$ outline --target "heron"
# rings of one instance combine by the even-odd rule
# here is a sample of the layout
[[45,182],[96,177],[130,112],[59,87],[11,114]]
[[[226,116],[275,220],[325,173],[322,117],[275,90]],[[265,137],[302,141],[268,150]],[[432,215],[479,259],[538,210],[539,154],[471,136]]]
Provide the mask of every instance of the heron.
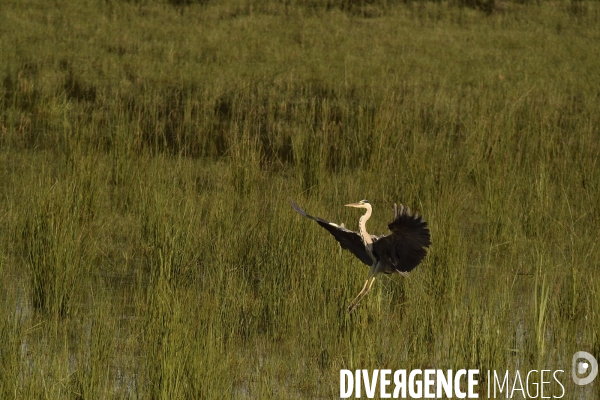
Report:
[[350,251],[362,262],[370,267],[367,279],[361,290],[348,306],[348,312],[352,313],[362,300],[370,291],[378,274],[382,273],[387,274],[398,273],[408,278],[408,273],[418,266],[427,254],[427,249],[431,244],[429,229],[427,224],[417,212],[411,214],[411,209],[400,204],[400,210],[394,203],[394,220],[388,224],[391,234],[379,237],[369,234],[366,229],[366,223],[372,215],[372,207],[368,200],[362,200],[356,203],[346,204],[346,207],[362,208],[367,211],[359,218],[359,233],[345,228],[344,224],[339,225],[308,214],[290,198],[291,205],[296,212],[302,216],[313,220],[332,234],[339,243],[342,248]]

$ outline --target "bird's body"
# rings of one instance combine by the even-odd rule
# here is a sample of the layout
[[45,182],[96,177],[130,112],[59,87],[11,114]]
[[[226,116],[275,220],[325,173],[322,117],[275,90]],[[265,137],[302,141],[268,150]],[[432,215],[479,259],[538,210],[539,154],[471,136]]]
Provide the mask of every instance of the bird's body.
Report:
[[371,235],[366,231],[366,223],[372,213],[372,208],[368,200],[362,200],[358,203],[348,204],[346,206],[366,209],[366,213],[359,219],[359,232],[355,232],[345,228],[343,224],[338,225],[308,214],[291,199],[292,208],[301,215],[314,220],[334,236],[342,248],[350,251],[365,264],[370,267],[369,275],[361,291],[349,306],[349,312],[353,311],[363,298],[371,289],[376,276],[380,273],[390,274],[396,272],[405,276],[419,264],[426,255],[426,248],[431,244],[429,231],[426,222],[416,213],[411,215],[409,207],[405,209],[401,204],[399,212],[396,207],[393,221],[388,226],[392,233],[388,235],[379,237]]

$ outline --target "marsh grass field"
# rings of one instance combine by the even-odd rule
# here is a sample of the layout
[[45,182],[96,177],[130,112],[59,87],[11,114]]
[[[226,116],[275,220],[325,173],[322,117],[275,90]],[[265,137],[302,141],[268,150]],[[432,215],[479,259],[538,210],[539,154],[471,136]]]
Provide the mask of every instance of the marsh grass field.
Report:
[[[577,387],[570,378],[572,354],[582,349],[600,358],[600,162],[600,8],[597,2],[573,1],[328,2],[259,0],[190,2],[28,0],[3,2],[0,12],[0,399],[48,399],[339,398],[340,369],[480,369],[480,397],[485,397],[487,371],[564,370],[565,399],[597,398],[600,384]],[[369,270],[316,224],[297,215],[289,205],[290,197],[312,214],[356,229],[361,212],[342,205],[367,198],[375,209],[367,227],[372,234],[386,234],[396,201],[419,211],[428,222],[433,243],[423,263],[406,279],[400,276],[379,277],[372,292],[352,315],[345,308],[361,287]],[[561,387],[551,383],[544,395],[561,396]]]

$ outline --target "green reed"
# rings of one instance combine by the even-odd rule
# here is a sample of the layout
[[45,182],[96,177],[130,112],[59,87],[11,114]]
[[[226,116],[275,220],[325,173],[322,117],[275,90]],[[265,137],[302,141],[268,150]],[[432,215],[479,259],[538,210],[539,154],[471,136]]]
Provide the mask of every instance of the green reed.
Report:
[[[39,3],[8,5],[2,12],[9,29],[2,32],[2,61],[0,157],[0,302],[0,392],[3,398],[272,398],[339,397],[339,369],[479,368],[483,389],[489,370],[568,369],[575,350],[597,352],[600,327],[597,230],[600,212],[597,69],[598,6],[587,2],[493,3],[492,11],[462,2],[411,2],[407,4],[335,2],[328,8],[308,2],[237,2],[176,5],[167,2]],[[295,214],[289,204],[290,196],[309,212],[355,229],[360,213],[342,206],[367,197],[375,209],[367,228],[374,234],[385,234],[395,201],[417,209],[429,223],[433,243],[424,262],[409,277],[379,277],[372,292],[351,316],[345,308],[362,286],[368,270],[317,225]],[[565,371],[567,398],[593,397],[595,388],[576,388]]]

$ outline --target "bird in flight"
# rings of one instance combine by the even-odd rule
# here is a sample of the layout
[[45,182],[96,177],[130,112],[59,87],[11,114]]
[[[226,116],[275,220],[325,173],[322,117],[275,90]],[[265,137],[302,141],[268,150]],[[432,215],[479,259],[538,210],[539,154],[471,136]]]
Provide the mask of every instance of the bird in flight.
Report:
[[356,257],[370,268],[366,282],[360,292],[348,306],[348,312],[351,313],[359,304],[362,299],[370,292],[376,277],[380,273],[390,274],[398,272],[404,276],[420,264],[427,252],[426,248],[431,244],[429,230],[427,224],[418,213],[411,214],[410,208],[400,205],[400,210],[394,205],[395,213],[393,221],[388,224],[391,234],[379,237],[369,234],[366,229],[366,224],[372,213],[372,206],[366,199],[355,203],[348,204],[345,206],[366,209],[365,214],[359,218],[359,232],[354,232],[345,228],[343,224],[339,225],[308,214],[291,199],[290,200],[293,209],[302,216],[312,219],[332,234],[342,247],[353,253]]

